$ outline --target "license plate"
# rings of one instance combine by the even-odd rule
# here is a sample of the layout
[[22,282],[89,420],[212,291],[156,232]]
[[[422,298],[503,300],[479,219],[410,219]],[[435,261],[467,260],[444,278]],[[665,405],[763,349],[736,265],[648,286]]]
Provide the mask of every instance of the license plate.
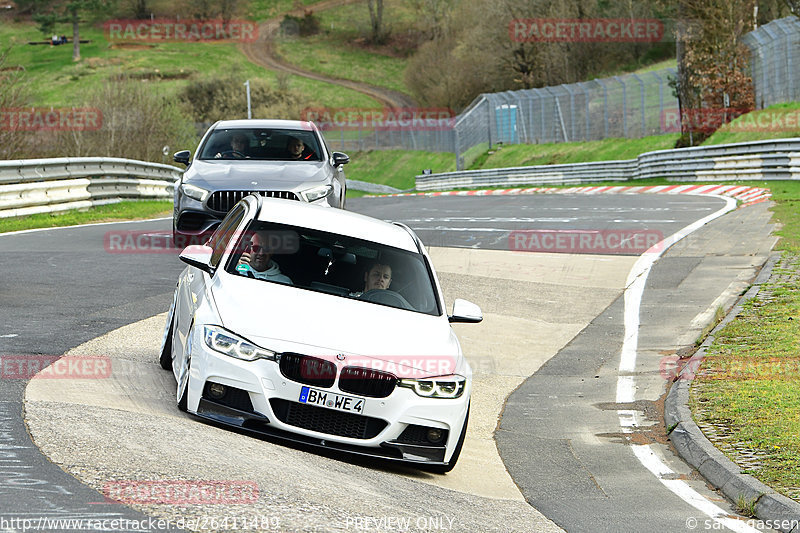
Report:
[[362,414],[365,403],[365,399],[361,398],[337,394],[329,391],[323,391],[304,386],[301,390],[299,402],[328,408],[341,411]]

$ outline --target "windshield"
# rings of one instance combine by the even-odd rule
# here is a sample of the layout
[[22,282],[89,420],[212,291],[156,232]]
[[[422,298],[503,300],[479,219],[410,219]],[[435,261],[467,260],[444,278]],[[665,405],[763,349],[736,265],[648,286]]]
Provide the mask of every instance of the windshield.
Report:
[[368,304],[383,305],[438,316],[441,312],[431,273],[422,255],[364,240],[309,229],[257,221],[253,221],[238,238],[234,251],[227,264],[226,272],[266,282],[292,285],[299,288],[362,301]]
[[203,160],[231,159],[273,160],[286,161],[320,161],[322,152],[314,132],[309,130],[248,128],[238,128],[234,129],[217,129],[213,131],[204,144],[199,158]]

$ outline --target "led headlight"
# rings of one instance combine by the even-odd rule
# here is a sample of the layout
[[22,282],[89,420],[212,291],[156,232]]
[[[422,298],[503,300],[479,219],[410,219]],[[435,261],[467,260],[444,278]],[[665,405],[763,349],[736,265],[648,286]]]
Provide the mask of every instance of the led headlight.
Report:
[[189,184],[182,184],[181,187],[182,192],[187,196],[193,199],[197,200],[201,202],[207,198],[209,191],[193,185]]
[[328,184],[323,186],[315,187],[301,192],[301,194],[304,198],[309,203],[322,198],[326,197],[332,193],[333,189],[332,185]]
[[247,361],[252,361],[258,359],[276,360],[276,353],[257,346],[218,326],[204,326],[204,340],[206,345],[213,350],[235,358]]
[[466,377],[458,375],[452,375],[425,379],[400,379],[397,385],[401,387],[412,388],[417,395],[424,397],[452,399],[460,397],[464,392],[466,385]]

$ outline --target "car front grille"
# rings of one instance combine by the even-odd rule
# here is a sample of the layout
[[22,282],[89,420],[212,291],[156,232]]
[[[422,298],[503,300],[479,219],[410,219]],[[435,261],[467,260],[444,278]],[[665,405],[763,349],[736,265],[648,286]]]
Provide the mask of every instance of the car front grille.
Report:
[[381,398],[389,396],[395,388],[398,379],[391,373],[370,369],[355,367],[345,367],[342,371],[339,380],[339,387],[342,391],[369,397]]
[[265,197],[280,198],[299,201],[299,197],[294,193],[290,191],[253,191],[234,190],[230,191],[217,191],[211,194],[206,204],[210,210],[216,211],[222,213],[226,213],[238,202],[246,195],[254,193]]
[[371,439],[378,435],[388,424],[385,420],[351,413],[341,412],[316,406],[299,403],[273,397],[269,402],[278,420],[289,425],[326,434],[356,439]]
[[297,382],[317,387],[328,388],[332,387],[335,380],[337,369],[334,363],[320,358],[289,352],[281,353],[279,365],[281,373],[287,378]]

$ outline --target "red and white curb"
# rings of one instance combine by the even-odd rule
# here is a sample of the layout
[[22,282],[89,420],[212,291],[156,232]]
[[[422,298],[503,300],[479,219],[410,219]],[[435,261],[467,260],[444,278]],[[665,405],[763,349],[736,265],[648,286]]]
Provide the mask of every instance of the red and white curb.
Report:
[[743,205],[749,205],[765,201],[772,197],[769,189],[754,187],[730,185],[660,185],[658,186],[591,186],[560,188],[550,187],[516,188],[434,192],[400,193],[385,195],[394,197],[401,196],[487,196],[521,194],[644,194],[648,193],[667,194],[718,195],[731,197],[743,202]]

